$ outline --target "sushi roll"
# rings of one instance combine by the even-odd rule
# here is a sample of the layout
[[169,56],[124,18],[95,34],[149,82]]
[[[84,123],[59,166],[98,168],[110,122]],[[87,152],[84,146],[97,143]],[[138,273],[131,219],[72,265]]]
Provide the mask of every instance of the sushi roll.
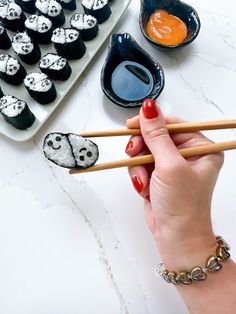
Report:
[[34,115],[29,108],[26,102],[22,101],[14,96],[6,95],[1,98],[0,99],[0,112],[5,120],[7,122],[17,129],[23,130],[28,128],[31,127],[35,120],[35,116]]
[[39,65],[40,70],[51,78],[55,80],[59,80],[63,81],[67,80],[70,76],[72,71],[68,61],[66,58],[58,56],[57,54],[49,53],[46,55],[40,60]]
[[11,46],[11,41],[9,37],[5,28],[0,24],[0,49],[9,49]]
[[31,15],[26,19],[25,24],[26,30],[30,37],[35,41],[41,44],[49,44],[51,41],[52,32],[53,32],[51,20],[46,17],[42,15]]
[[13,0],[0,0],[0,19],[3,25],[8,29],[12,31],[15,31],[20,30],[20,31],[24,30],[24,22],[26,18],[20,6],[16,4]]
[[87,139],[71,133],[67,134],[59,133],[49,133],[44,140],[43,146],[43,150],[45,157],[57,165],[62,167],[69,168],[86,168],[91,166],[95,164],[99,156],[98,146],[92,141]]
[[65,22],[65,17],[64,12],[61,5],[57,1],[53,0],[36,0],[36,7],[39,13],[42,14],[47,17],[51,20],[54,27],[58,27],[64,24]]
[[36,101],[41,104],[47,104],[52,102],[56,99],[57,95],[56,89],[54,84],[45,73],[30,73],[25,77],[24,82],[26,88],[30,96]]
[[111,10],[108,0],[82,0],[82,3],[81,3],[85,13],[93,16],[97,19],[98,23],[101,24],[107,20],[110,16],[111,14]]
[[22,9],[24,11],[30,14],[32,14],[36,12],[35,1],[37,0],[15,0],[15,4],[16,2]]
[[70,60],[71,59],[78,59],[82,58],[85,53],[86,49],[84,43],[81,38],[79,31],[71,28],[58,28],[53,31],[52,39],[51,39],[58,54]]
[[71,10],[71,11],[76,9],[76,1],[74,0],[58,0],[62,7],[67,10]]
[[90,15],[85,14],[81,13],[76,13],[72,15],[70,22],[71,27],[77,29],[80,33],[83,40],[86,41],[93,39],[97,34],[99,29],[98,24],[96,18]]
[[1,88],[1,85],[0,87],[0,98],[4,96],[4,94]]
[[22,66],[18,60],[7,54],[0,54],[0,78],[6,82],[13,85],[20,85],[23,81],[26,75],[26,71],[24,67]]
[[34,64],[40,60],[41,56],[40,48],[39,48],[38,44],[33,41],[29,35],[25,32],[18,32],[12,39],[12,47],[15,53],[19,56],[21,60],[29,65]]

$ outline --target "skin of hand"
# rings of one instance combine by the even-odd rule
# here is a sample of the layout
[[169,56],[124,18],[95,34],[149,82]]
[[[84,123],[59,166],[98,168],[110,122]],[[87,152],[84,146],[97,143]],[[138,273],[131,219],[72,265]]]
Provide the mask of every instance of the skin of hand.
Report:
[[148,225],[155,238],[162,259],[166,268],[173,270],[179,270],[196,265],[204,265],[208,256],[215,253],[216,241],[212,228],[211,217],[211,204],[212,196],[218,175],[223,163],[223,153],[218,153],[184,159],[180,154],[178,149],[207,144],[212,142],[200,133],[184,133],[169,135],[165,123],[178,123],[183,121],[175,117],[164,117],[160,109],[153,100],[145,100],[143,104],[139,115],[127,120],[126,124],[128,128],[140,128],[143,136],[134,136],[130,138],[125,151],[130,157],[152,153],[155,160],[155,165],[130,167],[129,173],[135,188],[145,200],[145,213]]
[[[205,267],[207,258],[211,255],[215,255],[216,249],[216,240],[212,229],[211,214],[211,199],[218,175],[223,163],[223,154],[219,153],[185,159],[180,155],[178,149],[207,144],[211,141],[199,133],[190,133],[169,135],[165,124],[184,122],[178,118],[162,116],[161,111],[153,100],[146,100],[143,104],[139,115],[127,120],[126,124],[128,128],[140,128],[142,136],[135,136],[131,138],[126,147],[126,153],[130,156],[143,155],[152,152],[156,164],[152,165],[133,167],[128,170],[135,188],[145,201],[145,213],[149,227],[155,238],[159,252],[165,267],[170,271],[177,271],[189,270],[197,266]],[[235,291],[236,275],[236,264],[230,259],[224,262],[223,269],[216,273],[209,274],[204,282],[194,282],[190,286],[178,285],[176,287],[191,314],[227,314],[236,313],[236,295]]]

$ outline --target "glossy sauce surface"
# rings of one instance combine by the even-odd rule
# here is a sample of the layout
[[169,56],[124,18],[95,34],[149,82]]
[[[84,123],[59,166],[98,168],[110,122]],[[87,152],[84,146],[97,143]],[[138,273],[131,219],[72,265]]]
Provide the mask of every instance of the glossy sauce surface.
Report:
[[182,20],[175,16],[170,14],[164,10],[156,10],[150,17],[147,24],[146,28],[146,32],[149,37],[155,41],[167,45],[174,45],[179,44],[183,42],[187,35],[187,29],[186,25]]
[[142,65],[136,62],[130,61],[123,61],[116,67],[112,74],[111,81],[111,86],[114,93],[120,98],[126,101],[133,101],[131,102],[139,101],[147,97],[152,91],[154,83],[153,78],[149,70]]

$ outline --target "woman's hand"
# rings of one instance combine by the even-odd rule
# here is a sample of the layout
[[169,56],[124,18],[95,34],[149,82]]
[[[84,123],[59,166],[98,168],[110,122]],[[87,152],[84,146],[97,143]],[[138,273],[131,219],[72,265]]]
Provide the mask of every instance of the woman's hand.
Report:
[[204,264],[206,259],[211,253],[215,253],[215,238],[212,228],[210,211],[212,195],[217,178],[223,162],[223,154],[219,153],[185,159],[180,154],[178,149],[211,143],[208,139],[199,133],[192,133],[174,134],[170,136],[166,128],[166,123],[174,123],[183,122],[179,119],[172,117],[164,117],[154,100],[145,100],[138,116],[128,119],[126,123],[128,128],[140,128],[142,136],[132,136],[126,148],[126,153],[131,157],[152,152],[155,160],[155,165],[132,167],[129,171],[134,186],[138,192],[145,200],[145,212],[148,224],[156,240],[162,258],[166,267],[177,269],[194,266],[192,263]]

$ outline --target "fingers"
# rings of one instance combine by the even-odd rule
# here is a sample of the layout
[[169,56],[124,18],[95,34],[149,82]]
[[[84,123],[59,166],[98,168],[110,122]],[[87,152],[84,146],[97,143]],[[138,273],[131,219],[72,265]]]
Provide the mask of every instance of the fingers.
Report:
[[131,178],[133,185],[135,189],[139,194],[140,196],[149,201],[150,199],[149,184],[150,178],[146,167],[144,166],[134,166],[136,167],[131,167],[127,170],[129,170],[129,174]]
[[131,128],[130,129],[134,128],[138,128],[140,127],[139,120],[139,115],[138,115],[136,116],[135,116],[131,118],[126,120],[126,124],[127,128]]
[[146,145],[142,136],[132,136],[127,144],[125,151],[129,156],[135,156],[139,154],[141,152],[146,148]]
[[[137,166],[131,167],[128,169],[133,185],[136,190],[140,195],[140,196],[149,201],[150,199],[150,194],[149,190],[150,180],[151,174],[155,166],[151,165],[147,165],[145,166]],[[135,147],[128,152],[129,156],[136,156],[147,155],[149,152],[146,146],[145,145],[140,153],[136,154],[134,153],[142,147],[138,147],[136,150]],[[135,139],[137,139],[136,136]],[[139,137],[139,138],[143,139],[140,137]]]
[[165,166],[171,165],[174,163],[178,163],[184,160],[179,153],[177,148],[170,137],[168,132],[166,126],[165,120],[159,108],[156,104],[154,100],[148,100],[143,101],[142,107],[140,111],[140,119],[139,117],[141,132],[143,137],[146,144],[153,155],[157,166],[160,165],[160,167]]

